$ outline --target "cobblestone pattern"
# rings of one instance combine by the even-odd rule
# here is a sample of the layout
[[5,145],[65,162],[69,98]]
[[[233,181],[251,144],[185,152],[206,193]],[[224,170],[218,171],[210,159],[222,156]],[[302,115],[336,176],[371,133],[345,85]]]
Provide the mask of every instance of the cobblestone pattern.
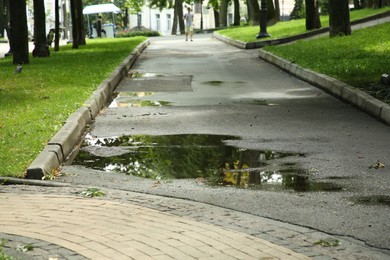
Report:
[[248,234],[220,227],[207,223],[199,222],[187,217],[183,217],[133,204],[121,202],[75,196],[51,194],[22,194],[9,193],[0,195],[0,211],[1,232],[48,241],[78,253],[78,254],[91,259],[310,259],[303,255]]
[[[13,259],[23,259],[44,260],[50,259],[79,260],[88,259],[72,251],[65,248],[49,242],[37,239],[19,236],[8,234],[0,233],[1,246],[5,254]],[[25,250],[23,248],[31,248]]]
[[[389,259],[389,252],[377,250],[350,238],[333,236],[318,231],[252,215],[196,202],[117,190],[101,189],[107,194],[103,197],[87,198],[81,197],[80,193],[86,187],[46,187],[26,186],[22,189],[9,186],[0,186],[2,191],[7,193],[0,193],[0,208],[9,210],[0,212],[0,232],[8,233],[45,240],[76,252],[88,258],[125,258],[130,256],[136,259],[178,259],[184,256],[188,259],[262,259],[306,259],[306,257],[318,260],[327,259]],[[340,240],[340,245],[336,247],[322,247],[314,244],[317,240],[330,238]],[[27,228],[36,216],[37,218],[37,234]],[[35,213],[28,213],[23,209],[30,210]],[[8,193],[14,191],[18,190],[18,194]],[[14,226],[22,223],[18,229]],[[20,218],[25,215],[29,218]]]

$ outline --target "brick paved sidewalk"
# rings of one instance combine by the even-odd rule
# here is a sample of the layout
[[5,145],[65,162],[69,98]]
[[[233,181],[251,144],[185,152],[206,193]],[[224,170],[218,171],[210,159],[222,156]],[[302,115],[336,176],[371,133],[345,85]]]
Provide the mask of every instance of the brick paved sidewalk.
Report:
[[93,198],[86,198],[78,196],[39,194],[27,194],[5,193],[0,195],[0,232],[42,240],[61,246],[87,258],[94,259],[253,259],[309,259],[308,257],[264,240],[244,233],[226,229],[210,224],[198,222],[191,219],[132,204]]

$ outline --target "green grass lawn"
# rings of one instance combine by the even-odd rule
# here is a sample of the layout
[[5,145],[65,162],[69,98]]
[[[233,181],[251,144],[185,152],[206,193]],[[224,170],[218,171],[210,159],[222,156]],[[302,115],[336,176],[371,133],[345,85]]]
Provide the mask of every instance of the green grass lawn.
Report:
[[[298,20],[294,20],[282,22],[279,22],[274,25],[267,27],[267,31],[271,36],[270,38],[256,39],[256,35],[258,34],[260,30],[259,26],[253,26],[231,27],[227,29],[217,31],[220,34],[240,41],[247,42],[253,42],[257,41],[275,39],[282,38],[299,34],[306,32],[305,23],[305,19],[300,19]],[[352,11],[350,13],[350,20],[352,21],[367,17],[390,10],[390,7],[379,9],[364,9]],[[321,16],[321,21],[322,27],[329,27],[329,16]]]
[[96,39],[88,41],[86,46],[82,46],[77,50],[73,50],[70,45],[62,46],[60,52],[53,51],[50,58],[30,58],[30,64],[23,65],[23,73],[15,74],[15,67],[12,63],[12,57],[0,59],[0,121],[0,176],[6,176],[23,177],[25,170],[61,126],[71,113],[78,109],[103,80],[107,78],[112,72],[131,52],[137,46],[147,38],[144,37],[137,37],[133,38],[109,39]]
[[365,90],[370,84],[379,82],[381,74],[390,72],[390,22],[373,27],[354,31],[351,36],[337,37],[331,38],[327,36],[321,38],[309,40],[301,40],[288,45],[267,46],[264,49],[293,62],[303,67],[334,77],[351,85]]

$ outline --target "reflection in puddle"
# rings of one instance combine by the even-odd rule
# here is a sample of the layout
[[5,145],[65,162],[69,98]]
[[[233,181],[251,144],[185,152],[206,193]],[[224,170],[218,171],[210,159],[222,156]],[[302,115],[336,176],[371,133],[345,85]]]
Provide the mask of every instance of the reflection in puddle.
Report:
[[382,206],[380,205],[390,206],[390,196],[386,195],[373,195],[371,196],[367,196],[353,197],[351,200],[356,203],[360,204],[369,205],[373,205]]
[[224,83],[222,82],[224,81],[219,81],[216,80],[212,81],[207,81],[202,84],[217,86],[218,86]]
[[117,172],[146,178],[163,179],[204,178],[206,183],[213,185],[233,186],[237,187],[273,190],[318,191],[338,191],[343,189],[330,183],[316,183],[311,180],[309,172],[301,168],[295,163],[291,161],[286,161],[305,155],[296,153],[286,153],[270,151],[251,150],[234,147],[227,144],[228,140],[240,140],[234,136],[206,135],[194,135],[173,135],[161,136],[139,135],[104,138],[94,138],[89,135],[85,140],[85,144],[72,164],[74,164],[109,172]]
[[206,81],[201,84],[216,86],[220,86],[225,83],[229,83],[232,84],[230,83],[237,84],[244,84],[248,82],[242,81],[226,82],[217,80],[213,80],[211,81]]
[[128,77],[136,79],[139,78],[153,78],[162,76],[164,75],[159,75],[155,73],[146,73],[148,72],[143,73],[136,71],[130,70],[128,73]]
[[170,102],[164,101],[156,101],[143,99],[139,99],[142,98],[147,97],[155,95],[155,92],[119,92],[121,93],[117,93],[117,97],[113,100],[109,106],[110,108],[125,107],[136,107],[157,106],[170,106],[171,104]]
[[344,191],[343,187],[329,182],[315,182],[310,179],[310,173],[303,170],[302,168],[294,168],[278,170],[267,170],[263,171],[259,170],[256,171],[250,170],[238,172],[231,172],[225,175],[223,179],[223,183],[241,187],[274,191],[287,190],[292,190],[300,192],[330,191]]

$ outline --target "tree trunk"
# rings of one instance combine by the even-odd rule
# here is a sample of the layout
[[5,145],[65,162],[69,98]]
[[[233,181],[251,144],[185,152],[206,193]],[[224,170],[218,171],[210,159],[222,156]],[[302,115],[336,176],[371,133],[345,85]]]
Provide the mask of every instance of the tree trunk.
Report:
[[10,28],[11,48],[13,52],[13,64],[29,64],[28,34],[27,22],[26,9],[26,0],[11,0],[10,3]]
[[233,25],[235,26],[239,26],[240,24],[240,5],[239,0],[233,0],[234,6],[234,18]]
[[68,37],[69,25],[69,21],[67,9],[67,5],[65,3],[61,5],[63,6],[62,7],[63,23],[64,23],[63,26],[64,30],[63,31],[63,37],[61,38],[65,39],[68,39],[69,35]]
[[10,24],[9,26],[10,18],[10,13],[9,0],[0,0],[1,9],[0,12],[0,16],[3,24],[1,25],[0,26],[0,31],[3,37],[6,33],[7,35],[10,49],[9,50],[5,55],[6,56],[12,55],[11,41],[10,32]]
[[79,35],[78,28],[77,17],[76,0],[70,0],[70,4],[72,24],[72,48],[74,49],[78,49],[79,45]]
[[374,3],[374,9],[383,8],[385,5],[385,0],[375,0]]
[[35,0],[33,1],[34,13],[34,49],[32,53],[33,57],[48,57],[50,56],[50,52],[48,47],[46,33],[46,21],[45,10],[44,1],[42,0]]
[[183,0],[178,0],[178,7],[177,5],[178,9],[177,12],[178,16],[178,20],[179,26],[180,34],[184,34],[185,32],[185,28],[183,16],[184,16],[183,11]]
[[227,18],[228,4],[228,0],[223,0],[221,1],[220,10],[220,26],[223,27],[227,27]]
[[276,20],[279,21],[281,20],[281,16],[280,5],[279,0],[275,0],[274,5],[275,3],[275,10]]
[[8,23],[6,19],[6,15],[5,0],[0,0],[0,37],[4,37],[5,32],[7,24]]
[[82,0],[76,0],[77,16],[78,35],[79,45],[86,45],[85,33],[84,26],[83,14],[82,10],[83,10]]
[[218,10],[214,10],[214,14],[215,28],[219,28],[220,26],[220,17],[219,12]]
[[268,25],[272,25],[276,23],[278,20],[276,18],[276,11],[273,2],[273,0],[267,0],[267,23]]
[[80,0],[70,0],[71,7],[72,27],[72,31],[73,43],[72,48],[77,49],[80,45],[84,45],[86,44],[84,27],[83,21],[82,6],[82,1]]
[[245,2],[247,7],[247,12],[248,18],[247,16],[248,19],[247,20],[248,24],[251,19],[251,11],[249,7],[249,0],[245,0],[247,1]]
[[129,14],[127,6],[125,9],[125,14],[123,18],[123,24],[124,28],[128,28],[129,18]]
[[317,29],[321,28],[321,24],[318,7],[317,0],[305,0],[306,12],[306,30],[310,30]]
[[329,18],[330,36],[332,37],[336,36],[349,35],[351,34],[351,29],[349,11],[349,1],[347,0],[329,0]]
[[59,16],[59,0],[55,0],[55,30],[54,49],[57,53],[59,50],[60,33],[59,29],[60,25]]
[[177,35],[177,27],[178,19],[183,19],[183,17],[178,17],[178,11],[177,4],[178,6],[177,0],[175,0],[174,7],[174,9],[173,22],[171,35]]
[[360,0],[355,0],[353,1],[354,5],[354,9],[361,9],[362,8],[360,2]]
[[248,0],[249,18],[249,23],[254,26],[259,25],[260,21],[260,9],[259,4],[257,0]]

